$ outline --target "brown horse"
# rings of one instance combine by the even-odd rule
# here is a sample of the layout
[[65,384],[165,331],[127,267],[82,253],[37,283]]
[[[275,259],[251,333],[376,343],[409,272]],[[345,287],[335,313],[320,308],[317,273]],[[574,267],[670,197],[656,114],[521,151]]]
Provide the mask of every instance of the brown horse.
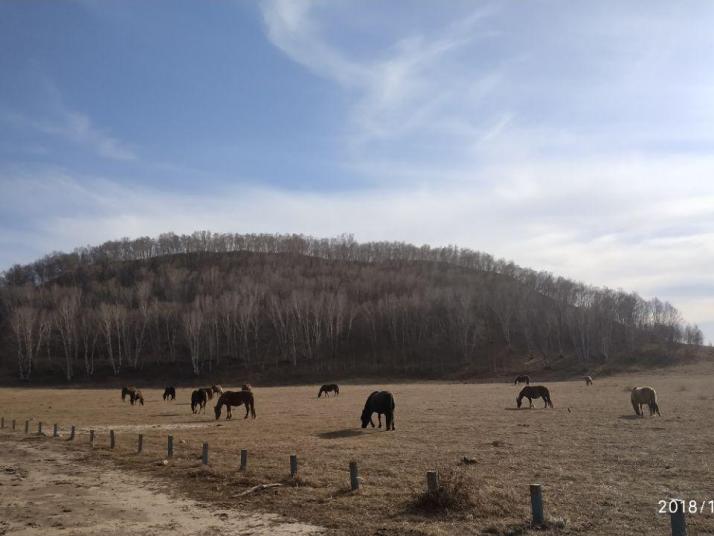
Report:
[[655,415],[653,414],[661,415],[659,409],[657,401],[657,396],[655,391],[652,387],[647,386],[643,387],[634,387],[631,394],[631,401],[633,408],[638,416],[644,416],[642,405],[646,404],[649,409],[650,416]]
[[248,418],[249,412],[254,419],[256,417],[254,399],[253,395],[251,391],[237,391],[239,392],[225,391],[219,398],[217,404],[214,409],[216,420],[220,418],[221,410],[224,404],[227,408],[227,413],[226,418],[227,420],[232,418],[231,406],[239,406],[243,404],[246,406],[246,414],[244,418]]
[[520,408],[522,400],[524,397],[529,399],[529,407],[532,409],[533,405],[532,399],[537,398],[543,398],[545,404],[545,408],[549,407],[553,408],[553,404],[550,397],[549,390],[543,386],[525,386],[520,392],[516,400],[517,402],[517,407]]
[[223,394],[223,387],[222,389],[221,385],[212,385],[211,388],[212,391],[217,394]]
[[520,383],[524,383],[528,385],[530,383],[530,379],[529,376],[525,375],[520,375],[516,377],[514,381],[514,385],[516,385]]
[[200,388],[197,390],[204,392],[207,399],[208,400],[212,400],[214,392],[212,388],[213,387],[202,387],[204,388]]
[[586,383],[587,386],[591,386],[593,383],[592,377],[590,376],[585,376],[584,379]]
[[176,396],[176,392],[174,387],[173,386],[169,386],[165,388],[163,395],[163,399],[164,401],[169,400],[175,400]]
[[141,391],[137,389],[132,393],[130,395],[130,401],[131,405],[133,405],[137,402],[139,402],[143,407],[144,403],[144,400],[143,395]]
[[193,390],[191,397],[191,409],[194,414],[198,413],[202,408],[205,413],[205,407],[207,402],[207,398],[205,390],[201,389]]
[[366,428],[369,423],[373,428],[372,414],[376,412],[378,416],[379,427],[381,428],[381,414],[385,414],[386,426],[386,431],[395,430],[394,421],[394,417],[395,403],[393,395],[387,391],[374,391],[368,397],[361,416],[362,428]]
[[318,395],[319,399],[324,392],[326,397],[327,397],[329,392],[334,392],[336,396],[339,395],[339,386],[336,384],[324,384],[320,389]]
[[121,391],[122,401],[125,401],[127,396],[128,396],[131,403],[133,395],[137,390],[135,387],[131,386],[127,387],[128,386],[124,386]]

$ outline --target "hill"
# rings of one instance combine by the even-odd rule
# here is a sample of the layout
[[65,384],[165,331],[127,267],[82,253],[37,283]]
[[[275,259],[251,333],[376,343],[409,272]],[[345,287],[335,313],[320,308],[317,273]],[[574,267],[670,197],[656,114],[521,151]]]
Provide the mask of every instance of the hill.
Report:
[[480,252],[451,247],[435,248],[398,243],[356,243],[349,235],[325,240],[295,235],[248,235],[199,233],[112,242],[47,256],[27,266],[14,266],[2,276],[1,365],[6,374],[26,380],[39,377],[90,378],[94,380],[122,375],[156,379],[229,374],[278,380],[303,375],[309,378],[369,374],[440,377],[504,373],[528,367],[580,371],[596,367],[619,368],[635,361],[660,365],[694,352],[702,344],[699,328],[685,324],[675,307],[658,299],[644,300],[635,293],[596,288],[547,273],[530,270]]

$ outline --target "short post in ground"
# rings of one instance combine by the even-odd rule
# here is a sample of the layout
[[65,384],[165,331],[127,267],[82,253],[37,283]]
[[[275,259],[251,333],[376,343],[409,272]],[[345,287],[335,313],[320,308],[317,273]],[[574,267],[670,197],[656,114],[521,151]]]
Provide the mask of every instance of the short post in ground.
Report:
[[680,499],[671,499],[670,504],[671,528],[672,536],[686,536],[688,535],[685,517],[685,502]]
[[290,454],[290,474],[291,478],[295,478],[297,476],[298,468],[298,463],[297,456],[296,454],[292,454],[291,456]]
[[241,449],[240,458],[240,470],[244,472],[247,468],[248,457],[248,453],[247,449]]
[[173,436],[169,434],[167,441],[167,457],[169,457],[169,458],[173,456]]
[[95,431],[92,429],[90,429],[89,435],[89,439],[90,445],[92,448],[95,446]]
[[110,448],[113,449],[115,448],[116,443],[116,439],[114,430],[110,430]]
[[75,425],[72,425],[71,428],[70,433],[69,440],[74,440],[75,438],[75,434],[76,430]]
[[30,422],[31,421],[27,420],[25,422],[25,434],[28,434],[29,432],[29,426]]
[[207,442],[203,442],[202,457],[202,463],[205,465],[209,464],[208,463],[208,451],[209,447]]
[[350,461],[349,464],[350,480],[351,490],[354,491],[358,490],[360,485],[359,480],[358,466],[356,461]]
[[59,437],[59,426],[56,422],[53,426],[53,437]]
[[532,515],[532,523],[539,526],[544,524],[544,516],[542,494],[542,488],[540,484],[530,484],[530,492]]
[[143,448],[143,434],[139,434],[138,436],[137,453],[139,454],[142,452]]
[[439,481],[438,472],[434,470],[430,471],[427,471],[426,475],[427,485],[428,492],[432,494],[437,493],[439,486]]

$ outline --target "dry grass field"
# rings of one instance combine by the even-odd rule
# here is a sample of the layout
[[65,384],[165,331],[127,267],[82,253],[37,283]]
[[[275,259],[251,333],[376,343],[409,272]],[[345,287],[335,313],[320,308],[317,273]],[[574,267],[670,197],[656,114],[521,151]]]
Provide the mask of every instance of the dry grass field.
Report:
[[[518,387],[506,383],[478,384],[410,383],[387,385],[343,385],[340,397],[316,399],[318,386],[255,388],[257,420],[243,420],[244,408],[235,408],[233,421],[215,420],[210,406],[205,414],[193,415],[189,407],[190,389],[179,389],[176,402],[161,401],[162,389],[144,389],[146,406],[132,406],[121,401],[119,390],[0,388],[0,413],[5,419],[4,441],[25,441],[24,420],[31,419],[33,432],[40,420],[49,434],[55,421],[62,426],[62,438],[39,440],[44,448],[87,451],[86,462],[99,470],[118,467],[163,482],[175,493],[222,507],[273,512],[328,528],[334,534],[420,535],[529,533],[529,483],[542,483],[548,527],[539,534],[669,534],[669,517],[657,513],[658,500],[673,496],[702,501],[714,498],[710,463],[714,450],[714,367],[701,366],[600,378],[589,388],[581,381],[547,382],[556,408],[545,410],[538,399],[535,409],[514,409]],[[414,509],[415,496],[425,488],[425,471],[435,468],[458,475],[474,503],[467,511],[430,514]],[[360,428],[359,417],[366,396],[377,388],[392,390],[396,400],[396,432]],[[654,385],[660,398],[661,417],[636,418],[629,402],[629,387],[636,385]],[[690,534],[714,534],[714,513],[688,515]],[[358,461],[363,488],[355,493],[349,492],[348,461]],[[168,433],[175,437],[175,456],[162,466]],[[284,485],[238,497],[240,492],[260,483],[280,483]],[[299,455],[299,478],[289,479],[289,454]],[[210,443],[210,465],[203,467],[200,458],[202,442]],[[248,470],[239,472],[241,448],[249,449]],[[88,429],[97,430],[95,451],[89,453]],[[67,430],[74,423],[79,431],[75,442],[67,442]],[[136,454],[137,433],[145,434],[144,453]],[[116,430],[117,448],[109,450],[109,429]],[[17,432],[8,432],[9,420],[17,419]],[[462,464],[464,456],[476,459],[476,463]]]

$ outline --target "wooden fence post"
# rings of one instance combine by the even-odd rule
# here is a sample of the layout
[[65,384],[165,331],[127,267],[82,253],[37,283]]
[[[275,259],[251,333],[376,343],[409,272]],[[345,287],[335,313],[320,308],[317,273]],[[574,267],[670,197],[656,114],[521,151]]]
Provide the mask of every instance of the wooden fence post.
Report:
[[360,485],[359,480],[358,467],[356,461],[350,461],[349,464],[351,490],[354,491],[358,490]]
[[[687,531],[685,516],[685,501],[678,499],[671,499],[670,502],[671,528],[672,536],[687,536],[688,532]],[[672,511],[672,503],[676,504],[675,505],[674,511]]]
[[72,425],[71,428],[69,439],[70,440],[74,440],[75,438],[75,425]]
[[139,454],[142,452],[143,448],[143,434],[139,434],[138,437],[137,453]]
[[207,442],[203,442],[202,459],[202,463],[205,465],[209,464],[208,463],[208,453],[209,447]]
[[4,417],[0,417],[0,428],[4,429],[5,427],[5,419]]
[[167,442],[167,457],[172,457],[173,455],[173,436],[169,434]]
[[438,492],[439,486],[439,479],[437,471],[433,470],[434,471],[427,471],[426,475],[428,492],[434,494]]
[[115,448],[116,441],[115,434],[114,430],[110,430],[110,448],[113,449]]
[[95,446],[95,431],[92,429],[90,429],[89,441],[92,448]]
[[247,468],[248,457],[248,453],[247,449],[241,449],[240,458],[240,470],[245,471]]
[[292,454],[291,456],[290,454],[290,474],[291,478],[295,478],[297,476],[298,470],[298,463],[297,456],[296,454]]
[[542,488],[540,484],[530,484],[530,491],[532,515],[532,521],[534,525],[543,525],[544,521],[543,503],[542,496]]
[[56,422],[53,426],[53,437],[59,437],[59,427],[57,423]]
[[16,421],[14,418],[12,421],[12,430],[15,431],[16,429]]
[[42,422],[40,422],[42,421],[38,422],[38,434],[42,435]]
[[29,420],[26,420],[25,423],[25,434],[28,434],[29,432]]

